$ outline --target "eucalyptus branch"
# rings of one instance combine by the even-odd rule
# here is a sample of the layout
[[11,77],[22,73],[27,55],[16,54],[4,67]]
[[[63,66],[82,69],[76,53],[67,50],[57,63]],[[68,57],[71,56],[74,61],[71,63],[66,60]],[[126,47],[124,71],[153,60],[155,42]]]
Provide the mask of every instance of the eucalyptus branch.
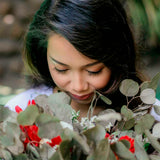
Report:
[[90,114],[92,111],[93,106],[94,108],[94,102],[96,98],[96,92],[94,92],[94,94],[93,98],[91,102],[91,104],[88,110],[87,115],[87,117],[90,121],[91,114]]
[[130,103],[134,100],[138,98],[140,98],[140,96],[134,96],[136,97],[132,97],[130,100],[130,101],[127,102],[127,107],[128,107]]

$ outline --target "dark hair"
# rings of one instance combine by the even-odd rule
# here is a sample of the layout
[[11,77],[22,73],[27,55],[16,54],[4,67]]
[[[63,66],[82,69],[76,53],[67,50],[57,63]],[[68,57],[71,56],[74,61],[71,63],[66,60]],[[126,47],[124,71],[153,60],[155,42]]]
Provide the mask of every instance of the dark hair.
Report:
[[107,67],[111,69],[112,73],[111,79],[106,89],[107,91],[106,93],[118,92],[117,88],[122,80],[126,78],[130,78],[139,82],[141,82],[137,75],[135,67],[136,55],[134,41],[132,34],[127,21],[127,17],[125,11],[122,6],[118,0],[45,0],[42,4],[40,8],[35,15],[33,20],[29,28],[28,32],[26,36],[25,47],[25,52],[26,62],[32,72],[32,80],[38,84],[44,83],[49,86],[53,86],[55,85],[50,75],[47,62],[47,43],[49,35],[52,33],[60,34],[65,38],[80,52],[91,59],[95,59],[99,61],[104,63]]

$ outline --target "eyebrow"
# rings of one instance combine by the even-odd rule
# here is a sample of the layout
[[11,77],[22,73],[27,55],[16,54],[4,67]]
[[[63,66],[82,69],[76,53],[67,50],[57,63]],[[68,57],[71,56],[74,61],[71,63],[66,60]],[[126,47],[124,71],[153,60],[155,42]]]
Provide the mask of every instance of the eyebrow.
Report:
[[[69,65],[63,63],[58,61],[50,56],[51,60],[59,64],[64,66],[69,67]],[[89,67],[97,64],[101,62],[97,61],[96,62],[90,63],[83,66],[84,67]]]

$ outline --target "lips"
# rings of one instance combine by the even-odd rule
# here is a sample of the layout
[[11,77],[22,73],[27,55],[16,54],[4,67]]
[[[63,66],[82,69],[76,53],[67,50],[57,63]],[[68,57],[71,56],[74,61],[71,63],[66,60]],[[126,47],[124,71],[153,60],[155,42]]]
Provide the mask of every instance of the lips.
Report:
[[75,99],[81,100],[85,100],[89,98],[94,94],[92,93],[84,95],[81,96],[73,94],[71,94],[71,97]]

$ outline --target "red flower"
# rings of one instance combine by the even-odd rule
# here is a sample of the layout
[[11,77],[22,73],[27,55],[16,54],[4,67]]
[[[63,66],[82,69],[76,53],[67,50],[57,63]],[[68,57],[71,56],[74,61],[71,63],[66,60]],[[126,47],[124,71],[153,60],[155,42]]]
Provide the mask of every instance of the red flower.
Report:
[[129,150],[133,153],[135,152],[134,143],[134,139],[133,139],[126,135],[127,136],[123,136],[119,138],[119,141],[125,139],[123,140],[128,140],[130,142],[130,146]]
[[51,143],[48,142],[48,144],[52,147],[56,145],[59,145],[60,144],[62,140],[60,136],[56,136],[58,137],[55,137],[51,139]]
[[15,110],[17,113],[21,113],[19,112],[24,111],[18,106],[19,105],[15,106]]
[[36,104],[34,99],[32,100],[33,101],[29,100],[27,106],[31,105],[35,105]]
[[105,138],[109,138],[110,136],[110,134],[106,133]]
[[[134,153],[135,152],[134,143],[134,139],[133,139],[126,135],[127,136],[123,136],[119,138],[119,142],[121,140],[126,140],[130,142],[130,149],[129,147],[130,152]],[[106,132],[105,138],[109,138],[109,140],[110,140],[114,139],[114,135],[110,135],[107,133]],[[116,158],[116,160],[119,160],[119,158],[116,153],[114,153]],[[112,143],[111,142],[111,144],[112,144]]]
[[25,133],[26,137],[23,143],[24,143],[25,149],[26,147],[26,146],[29,142],[33,145],[37,146],[38,148],[39,144],[39,143],[41,139],[38,135],[38,127],[36,125],[28,126],[24,126],[20,125],[20,127],[23,133]]
[[[24,126],[20,125],[20,128],[22,132],[23,132],[25,136],[25,140],[23,142],[25,150],[28,143],[32,143],[30,144],[35,145],[36,147],[40,147],[39,146],[41,139],[38,135],[38,127],[35,125],[28,126]],[[53,146],[58,145],[60,144],[62,140],[60,136],[58,136],[53,138],[52,137],[51,142],[47,142],[51,147],[55,147]],[[15,107],[15,111],[18,113],[21,113],[19,112],[23,111],[18,105]],[[31,105],[35,105],[35,101],[33,100],[28,102],[28,106]]]

